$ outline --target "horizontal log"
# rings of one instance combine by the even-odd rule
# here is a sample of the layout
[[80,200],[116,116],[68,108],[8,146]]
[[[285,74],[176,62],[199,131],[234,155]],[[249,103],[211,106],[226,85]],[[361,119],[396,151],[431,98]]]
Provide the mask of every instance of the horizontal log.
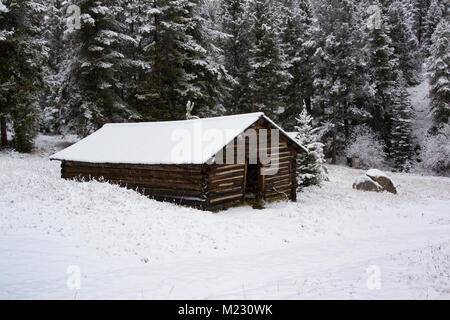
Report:
[[157,201],[168,202],[179,205],[183,205],[200,209],[206,209],[207,204],[207,200],[201,200],[197,199],[170,197],[154,195],[147,195],[148,197]]
[[214,182],[223,181],[230,178],[234,178],[238,177],[243,178],[244,174],[244,170],[240,170],[242,171],[234,172],[229,172],[225,174],[222,175],[210,174],[208,178],[210,180],[208,181]]
[[265,194],[268,195],[276,193],[290,193],[292,189],[292,185],[286,185],[282,186],[279,186],[275,188],[274,187],[268,188],[265,190]]
[[289,167],[281,167],[277,168],[272,168],[274,169],[265,168],[263,169],[261,174],[267,177],[272,176],[276,176],[289,173],[291,171]]
[[219,201],[212,204],[211,203],[207,206],[206,207],[207,210],[218,211],[218,210],[222,210],[235,206],[242,204],[242,198],[235,198],[237,199]]
[[266,186],[268,187],[264,190],[269,192],[276,191],[283,191],[286,189],[292,189],[293,185],[290,181],[284,181],[286,182],[274,185]]
[[292,181],[289,179],[281,179],[283,180],[279,180],[266,182],[265,186],[268,188],[269,187],[274,187],[279,188],[280,186],[287,185],[291,186],[292,185]]
[[228,170],[217,172],[211,172],[210,176],[218,176],[218,177],[222,176],[226,176],[239,173],[239,174],[243,174],[244,170],[243,166],[242,168],[238,169]]
[[208,198],[213,200],[218,198],[227,196],[232,195],[238,195],[243,196],[243,192],[242,187],[241,188],[237,188],[219,191],[210,192],[207,194]]
[[115,174],[107,173],[103,174],[99,173],[71,173],[69,172],[65,175],[81,176],[87,179],[91,178],[99,180],[99,179],[110,180],[120,180],[128,182],[145,183],[150,184],[167,185],[171,185],[175,187],[182,187],[196,185],[200,185],[202,180],[191,181],[184,179],[155,178],[143,176],[132,176],[134,175],[127,176],[120,174]]
[[231,195],[223,197],[221,197],[213,199],[210,200],[210,203],[215,204],[213,203],[218,203],[225,200],[229,200],[233,199],[242,198],[242,194],[237,194],[235,195]]
[[211,172],[218,172],[227,170],[232,169],[240,168],[244,167],[244,164],[216,164],[211,166],[210,165]]
[[95,179],[96,180],[103,180],[112,182],[123,183],[129,183],[151,187],[157,188],[160,187],[171,189],[189,190],[193,190],[202,191],[202,184],[190,184],[172,183],[162,180],[156,180],[150,181],[147,179],[125,179],[106,177],[102,176],[88,175],[79,174],[75,175],[65,174],[63,178],[70,179],[83,179],[87,181]]
[[268,176],[267,175],[265,179],[266,181],[277,180],[282,180],[284,178],[291,178],[290,174],[286,174],[282,175]]
[[203,176],[199,174],[195,173],[185,173],[164,171],[142,170],[138,170],[110,168],[82,167],[64,167],[62,171],[69,173],[76,173],[89,174],[102,175],[114,177],[147,177],[157,179],[166,179],[180,181],[184,181],[188,183],[197,183],[201,180]]
[[237,176],[229,177],[222,179],[214,180],[210,180],[209,183],[210,188],[212,188],[225,183],[233,183],[242,184],[244,179],[243,175],[241,176]]
[[188,171],[193,172],[201,172],[203,165],[156,165],[134,164],[123,164],[101,163],[78,162],[70,161],[63,161],[63,165],[70,166],[79,166],[96,167],[111,168],[134,169],[151,170],[174,171],[179,171],[184,172]]
[[267,188],[267,190],[273,191],[272,190],[276,191],[280,191],[286,189],[290,189],[292,187],[292,183],[286,183],[278,185],[273,185]]
[[162,196],[167,195],[183,197],[183,196],[190,197],[203,197],[203,192],[201,191],[188,190],[172,189],[159,188],[149,187],[145,185],[134,184],[124,183],[119,183],[121,186],[131,190],[136,190],[137,188],[137,191],[143,193],[144,191],[149,194],[160,195]]
[[239,186],[243,185],[244,180],[241,178],[239,179],[230,180],[223,182],[210,182],[208,185],[209,189],[221,188],[226,187],[230,187]]

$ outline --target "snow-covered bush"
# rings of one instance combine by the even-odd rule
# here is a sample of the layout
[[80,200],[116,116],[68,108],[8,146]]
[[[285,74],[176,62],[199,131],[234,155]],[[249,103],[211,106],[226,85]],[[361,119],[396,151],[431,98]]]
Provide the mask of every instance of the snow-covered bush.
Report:
[[297,126],[295,127],[297,132],[296,140],[308,150],[308,153],[301,153],[297,160],[297,172],[298,188],[299,190],[304,187],[321,184],[321,182],[328,179],[327,170],[324,164],[325,161],[323,149],[324,145],[319,140],[318,132],[321,128],[312,128],[312,118],[307,111],[305,107],[297,120]]
[[427,171],[433,171],[439,174],[444,175],[450,175],[450,124],[444,124],[441,128],[435,135],[430,135],[425,139],[423,147],[422,156],[422,167]]
[[366,168],[372,167],[377,168],[382,167],[383,162],[386,156],[384,150],[384,146],[380,138],[368,127],[364,125],[359,126],[355,127],[351,134],[350,141],[345,150],[345,155],[350,158],[358,157],[360,161],[361,167]]

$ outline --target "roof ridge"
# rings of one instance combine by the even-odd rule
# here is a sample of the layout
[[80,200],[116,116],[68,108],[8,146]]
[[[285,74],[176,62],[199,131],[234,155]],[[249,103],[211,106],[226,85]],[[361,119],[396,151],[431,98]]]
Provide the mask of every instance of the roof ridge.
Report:
[[186,120],[173,120],[165,121],[143,122],[139,122],[117,123],[106,123],[103,127],[108,126],[106,127],[121,126],[132,126],[155,125],[165,125],[169,124],[186,122],[207,121],[234,118],[249,116],[257,116],[255,115],[264,116],[265,118],[265,114],[262,112],[255,112],[253,113],[249,113],[229,115],[214,117],[202,118],[198,119]]

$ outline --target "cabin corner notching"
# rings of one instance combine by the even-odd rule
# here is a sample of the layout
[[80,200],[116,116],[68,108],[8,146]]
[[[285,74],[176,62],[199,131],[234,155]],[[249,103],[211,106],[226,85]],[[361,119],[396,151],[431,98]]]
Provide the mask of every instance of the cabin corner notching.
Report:
[[[299,153],[307,151],[261,112],[248,114],[194,120],[125,124],[108,124],[79,142],[53,155],[50,159],[61,161],[61,177],[67,179],[102,179],[137,191],[157,200],[174,202],[178,204],[193,206],[205,210],[217,210],[248,202],[269,201],[279,199],[296,200],[296,158]],[[174,150],[180,147],[180,141],[174,140],[174,131],[184,138],[198,139],[199,128],[204,132],[211,130],[216,133],[215,138],[209,140],[207,147],[193,152],[174,154]],[[253,146],[249,141],[252,133],[258,142]],[[182,145],[192,143],[192,140],[181,141]],[[275,129],[278,139],[272,138]],[[268,158],[262,158],[260,154],[267,154]]]

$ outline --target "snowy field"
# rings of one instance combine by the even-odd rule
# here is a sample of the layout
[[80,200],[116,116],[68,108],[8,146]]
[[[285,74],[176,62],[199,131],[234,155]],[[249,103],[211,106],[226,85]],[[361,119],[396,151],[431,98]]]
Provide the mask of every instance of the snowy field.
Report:
[[[311,188],[298,195],[298,203],[281,202],[267,205],[264,210],[254,210],[249,207],[235,208],[215,214],[151,200],[132,191],[99,182],[80,183],[61,179],[59,162],[50,162],[47,156],[65,145],[60,138],[40,136],[37,142],[39,149],[32,155],[0,152],[0,299],[101,299],[129,298],[138,299],[252,299],[450,299],[450,179],[404,174],[390,174],[400,194],[372,193],[353,190],[352,183],[363,171],[329,165],[330,179],[322,188]],[[66,272],[80,269],[81,278],[79,290],[67,285],[74,276]]]

